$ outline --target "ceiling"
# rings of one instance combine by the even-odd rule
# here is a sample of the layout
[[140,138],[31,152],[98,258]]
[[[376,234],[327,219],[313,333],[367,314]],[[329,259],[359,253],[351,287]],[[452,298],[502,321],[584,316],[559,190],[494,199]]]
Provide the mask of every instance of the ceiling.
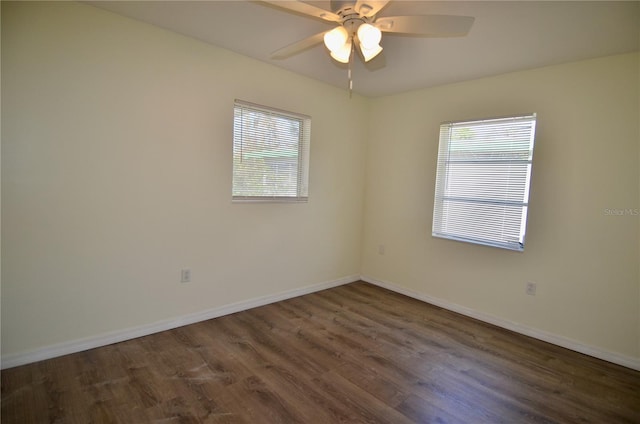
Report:
[[[476,19],[468,36],[459,38],[431,38],[402,36],[384,33],[382,41],[383,53],[365,65],[358,57],[353,68],[353,91],[364,96],[374,97],[526,69],[640,50],[640,1],[613,2],[575,1],[393,1],[380,12],[378,16],[392,16],[426,14],[443,14],[472,16]],[[335,24],[297,14],[257,1],[89,1],[92,5],[198,39],[206,42],[342,88],[347,88],[347,67],[331,59],[324,45],[320,44],[284,60],[270,60],[270,54],[280,48],[314,34],[331,29]],[[309,1],[313,5],[330,10],[330,1]]]

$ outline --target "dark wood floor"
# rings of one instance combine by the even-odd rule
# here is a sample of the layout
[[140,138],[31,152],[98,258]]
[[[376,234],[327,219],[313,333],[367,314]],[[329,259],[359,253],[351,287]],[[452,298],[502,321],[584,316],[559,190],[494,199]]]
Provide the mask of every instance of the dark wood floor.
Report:
[[102,348],[2,371],[1,419],[4,424],[21,423],[362,423],[640,423],[640,373],[500,329],[365,283],[359,282]]

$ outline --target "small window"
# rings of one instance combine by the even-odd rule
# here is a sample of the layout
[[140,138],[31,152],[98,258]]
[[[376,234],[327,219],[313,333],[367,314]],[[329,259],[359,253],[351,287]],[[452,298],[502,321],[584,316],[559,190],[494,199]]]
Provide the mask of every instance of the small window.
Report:
[[474,121],[443,123],[440,127],[440,134],[432,232],[432,236],[520,251],[524,250],[525,235],[534,141],[536,120],[536,114],[531,115]]
[[233,200],[265,201],[306,201],[308,197],[308,175],[311,117],[236,100],[234,106],[233,155],[233,179],[232,196]]

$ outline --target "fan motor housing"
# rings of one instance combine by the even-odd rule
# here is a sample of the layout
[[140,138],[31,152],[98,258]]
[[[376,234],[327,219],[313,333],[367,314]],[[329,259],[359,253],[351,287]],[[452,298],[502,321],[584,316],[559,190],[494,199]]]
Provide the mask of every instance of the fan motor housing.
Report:
[[369,22],[369,19],[360,15],[355,9],[355,3],[351,1],[342,1],[332,0],[330,3],[333,11],[342,18],[342,24],[350,34],[355,34],[361,24]]

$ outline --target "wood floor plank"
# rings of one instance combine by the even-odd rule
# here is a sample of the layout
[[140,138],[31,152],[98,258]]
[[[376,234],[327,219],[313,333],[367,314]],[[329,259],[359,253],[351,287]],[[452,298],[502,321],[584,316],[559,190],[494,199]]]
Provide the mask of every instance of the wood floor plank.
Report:
[[3,423],[209,423],[218,424],[265,423],[640,423],[640,373],[487,324],[363,282],[357,282],[172,330],[92,350],[6,370],[1,372],[1,417]]

